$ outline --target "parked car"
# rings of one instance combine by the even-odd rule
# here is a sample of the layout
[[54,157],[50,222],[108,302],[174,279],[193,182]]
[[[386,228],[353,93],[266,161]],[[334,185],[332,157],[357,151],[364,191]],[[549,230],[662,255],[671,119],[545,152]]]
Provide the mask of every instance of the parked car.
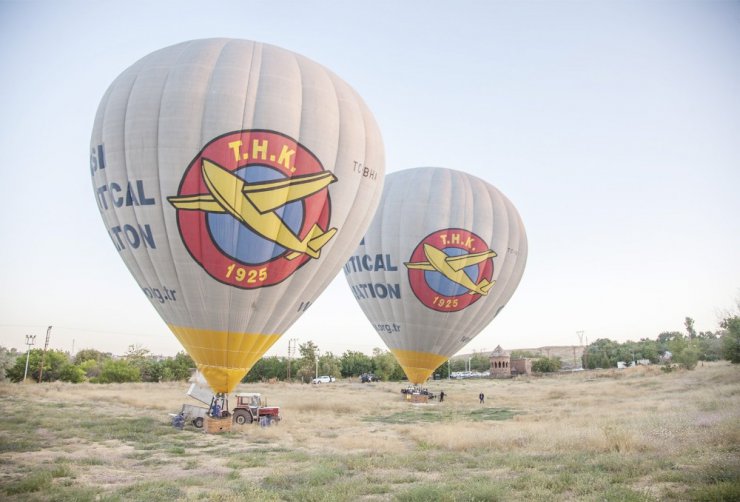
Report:
[[334,382],[335,378],[332,376],[323,375],[313,379],[312,382],[313,384],[317,384]]

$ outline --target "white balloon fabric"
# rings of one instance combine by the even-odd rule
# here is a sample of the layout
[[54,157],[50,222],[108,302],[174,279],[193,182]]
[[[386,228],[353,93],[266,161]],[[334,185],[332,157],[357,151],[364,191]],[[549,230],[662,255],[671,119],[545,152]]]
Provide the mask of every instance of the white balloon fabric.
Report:
[[258,359],[308,307],[335,276],[362,237],[379,202],[384,176],[384,152],[380,132],[370,111],[353,89],[326,68],[304,57],[278,47],[246,40],[209,39],[185,42],[151,53],[127,69],[113,82],[100,103],[91,138],[90,167],[97,203],[112,242],[144,293],[196,363],[215,392],[230,392]]
[[344,272],[352,292],[375,329],[397,359],[412,383],[422,384],[437,367],[461,349],[492,321],[510,299],[521,279],[527,259],[527,238],[520,216],[510,201],[497,189],[481,179],[462,172],[443,168],[415,168],[387,174],[382,198],[372,223],[359,247],[345,265]]

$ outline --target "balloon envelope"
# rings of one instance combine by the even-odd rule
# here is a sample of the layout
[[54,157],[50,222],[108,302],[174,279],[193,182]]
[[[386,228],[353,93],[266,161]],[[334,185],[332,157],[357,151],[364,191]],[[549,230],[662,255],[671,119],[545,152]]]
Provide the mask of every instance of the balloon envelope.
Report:
[[384,153],[379,129],[362,99],[344,82],[321,65],[279,47],[244,40],[212,39],[186,42],[151,53],[123,72],[109,87],[99,106],[91,138],[90,167],[97,204],[111,240],[143,292],[197,364],[215,392],[230,392],[257,360],[308,307],[333,278],[361,239],[380,198],[384,174]]
[[375,329],[397,359],[411,382],[419,384],[425,381],[437,367],[461,349],[491,322],[509,300],[520,281],[527,258],[527,239],[520,216],[509,200],[494,187],[482,180],[463,172],[440,168],[415,168],[387,175],[380,205],[363,241],[344,267],[345,276],[355,297]]

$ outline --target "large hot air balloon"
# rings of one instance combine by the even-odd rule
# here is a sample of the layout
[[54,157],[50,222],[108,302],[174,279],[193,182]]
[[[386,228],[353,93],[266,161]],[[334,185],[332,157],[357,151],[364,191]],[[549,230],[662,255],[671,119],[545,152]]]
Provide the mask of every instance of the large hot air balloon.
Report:
[[424,382],[438,366],[460,350],[491,322],[509,300],[520,281],[527,258],[527,239],[520,216],[510,201],[498,190],[483,180],[462,172],[443,168],[415,168],[387,175],[380,205],[363,241],[344,267],[345,276],[356,299],[377,332],[397,359],[411,382],[418,385]]
[[110,86],[99,105],[92,134],[90,158],[93,187],[106,230],[140,288],[196,363],[215,393],[230,393],[243,376],[320,294],[344,264],[365,232],[381,195],[384,173],[384,152],[378,126],[361,98],[342,80],[322,66],[302,56],[274,46],[244,40],[210,39],[185,42],[151,53],[124,71]]

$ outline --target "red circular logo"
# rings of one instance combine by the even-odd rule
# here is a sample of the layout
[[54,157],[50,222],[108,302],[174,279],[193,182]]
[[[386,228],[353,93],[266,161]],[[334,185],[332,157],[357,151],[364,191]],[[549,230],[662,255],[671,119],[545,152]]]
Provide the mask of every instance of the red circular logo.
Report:
[[251,289],[280,283],[311,259],[318,259],[322,248],[335,234],[337,228],[329,228],[331,209],[328,186],[337,180],[333,173],[326,171],[314,154],[290,137],[269,130],[244,130],[226,134],[211,140],[193,160],[184,173],[177,195],[167,199],[177,210],[178,227],[183,242],[191,255],[207,273],[220,282],[244,289]]
[[482,296],[486,296],[495,283],[492,279],[494,269],[493,260],[496,254],[481,237],[467,230],[456,228],[448,228],[431,233],[418,244],[406,265],[410,284],[415,296],[428,308],[442,312],[451,312],[460,311],[479,300]]

